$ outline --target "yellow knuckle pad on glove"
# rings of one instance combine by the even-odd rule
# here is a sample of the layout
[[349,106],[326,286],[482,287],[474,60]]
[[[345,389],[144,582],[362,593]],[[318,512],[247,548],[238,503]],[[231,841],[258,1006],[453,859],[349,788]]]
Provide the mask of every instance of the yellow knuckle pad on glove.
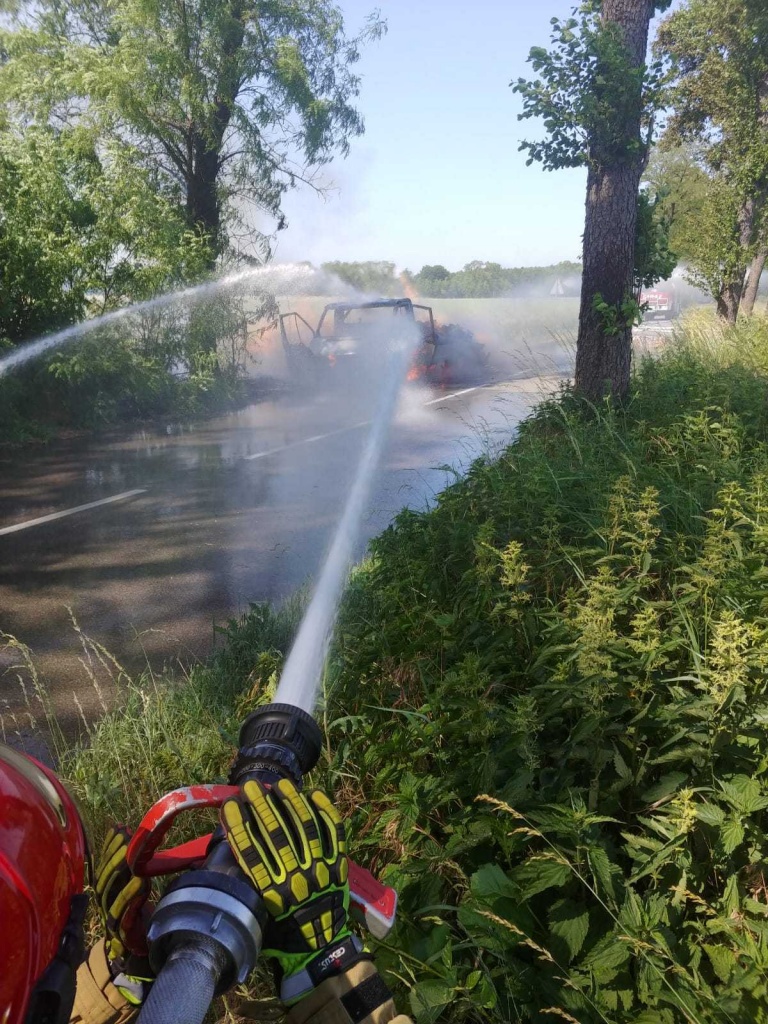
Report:
[[264,955],[277,958],[284,977],[301,971],[319,952],[349,933],[348,924],[349,895],[345,828],[338,813],[326,795],[317,790],[306,796],[290,781],[282,779],[270,791],[255,779],[246,782],[237,795],[222,804],[221,818],[229,844],[239,864],[260,892],[270,916],[265,932]]
[[239,795],[228,800],[222,806],[221,818],[231,847],[240,865],[260,891],[272,916],[279,917],[290,906],[302,903],[331,885],[344,884],[347,876],[345,831],[342,821],[329,799],[318,790],[308,797],[299,792],[292,782],[282,779],[269,791],[257,780],[246,781]]
[[105,846],[95,872],[96,876],[94,888],[102,906],[106,912],[105,902],[110,899],[110,890],[120,871],[124,867],[126,858],[127,842],[124,836],[117,834]]
[[118,921],[121,919],[131,901],[142,892],[145,885],[144,879],[137,877],[132,877],[129,883],[122,888],[108,910],[108,915]]
[[232,798],[223,803],[221,811],[221,820],[227,834],[229,844],[242,870],[250,877],[254,884],[262,893],[274,883],[273,874],[267,869],[265,852],[253,833],[246,817],[247,811],[238,798]]

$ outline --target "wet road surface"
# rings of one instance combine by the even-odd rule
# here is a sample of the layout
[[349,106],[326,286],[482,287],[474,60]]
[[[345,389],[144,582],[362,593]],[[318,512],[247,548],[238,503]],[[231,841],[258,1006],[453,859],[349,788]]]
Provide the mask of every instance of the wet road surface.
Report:
[[[343,507],[372,410],[369,400],[342,401],[332,393],[308,398],[277,391],[239,411],[202,424],[130,431],[98,438],[57,441],[45,447],[0,456],[0,629],[29,646],[62,723],[98,712],[99,699],[81,662],[86,653],[71,618],[131,671],[207,654],[214,641],[213,625],[246,610],[249,602],[284,598],[317,572]],[[405,506],[423,508],[452,477],[446,466],[460,469],[480,453],[508,441],[517,422],[562,379],[554,375],[437,392],[410,385],[404,393],[370,505],[359,550]],[[12,732],[23,700],[13,666],[19,653],[0,649],[0,709],[6,730]],[[91,664],[97,676],[105,674],[91,654]]]

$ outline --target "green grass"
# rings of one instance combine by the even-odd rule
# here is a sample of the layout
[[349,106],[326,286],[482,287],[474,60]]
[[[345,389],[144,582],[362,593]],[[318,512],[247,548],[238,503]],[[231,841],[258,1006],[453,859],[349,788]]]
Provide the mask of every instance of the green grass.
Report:
[[[661,357],[638,365],[626,408],[587,408],[568,391],[541,405],[500,459],[479,461],[425,513],[405,512],[377,540],[350,584],[329,660],[321,716],[327,743],[315,780],[331,788],[350,823],[353,854],[399,887],[401,924],[378,956],[402,1006],[421,1022],[608,1021],[617,1024],[768,1021],[768,1012],[768,388],[768,323],[760,319],[727,332],[700,316]],[[134,683],[123,708],[94,727],[88,748],[65,752],[61,767],[87,807],[95,836],[112,816],[133,822],[151,800],[173,785],[224,777],[239,720],[256,702],[268,701],[301,609],[273,612],[261,607],[227,629],[220,653],[184,678]]]

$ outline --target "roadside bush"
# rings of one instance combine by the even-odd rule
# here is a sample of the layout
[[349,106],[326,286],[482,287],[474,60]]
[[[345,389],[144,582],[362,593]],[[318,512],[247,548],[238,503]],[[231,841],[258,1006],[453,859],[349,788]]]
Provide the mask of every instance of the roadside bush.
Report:
[[[585,407],[569,390],[539,408],[499,460],[480,460],[425,513],[405,512],[372,545],[372,559],[357,571],[347,594],[328,666],[322,715],[329,745],[317,779],[331,786],[350,821],[353,854],[399,888],[401,924],[378,954],[402,1006],[421,1022],[596,1021],[634,1024],[768,1021],[768,735],[768,419],[768,324],[761,322],[722,335],[712,351],[684,337],[657,361],[645,360],[634,375],[631,400],[624,409]],[[265,620],[262,608],[250,617],[229,627],[226,646],[210,666],[168,692],[180,708],[171,733],[182,753],[158,732],[152,750],[145,744],[159,696],[149,694],[124,721],[108,716],[93,733],[91,747],[64,762],[81,794],[98,778],[97,816],[111,811],[109,790],[128,811],[173,784],[224,769],[235,722],[254,702],[268,699],[297,616]]]
[[93,330],[75,344],[66,346],[0,379],[0,441],[16,443],[53,433],[56,428],[95,429],[162,416],[193,417],[208,414],[241,402],[246,394],[245,371],[249,325],[271,312],[269,302],[262,302],[255,311],[246,309],[242,296],[223,295],[187,310],[183,305],[124,317],[119,323]]

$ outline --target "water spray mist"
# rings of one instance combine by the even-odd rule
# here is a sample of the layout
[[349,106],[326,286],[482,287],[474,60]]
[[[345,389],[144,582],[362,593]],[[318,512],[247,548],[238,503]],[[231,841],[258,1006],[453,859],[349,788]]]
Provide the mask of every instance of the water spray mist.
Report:
[[163,294],[155,298],[126,306],[37,339],[22,346],[0,360],[0,378],[12,368],[22,365],[44,353],[75,341],[98,329],[118,322],[133,315],[165,308],[177,303],[197,302],[247,282],[259,283],[261,291],[275,291],[287,285],[294,285],[316,276],[316,271],[310,266],[299,264],[286,264],[247,269],[198,285]]
[[312,714],[316,701],[331,633],[355,549],[372,482],[386,443],[402,383],[416,345],[416,337],[401,338],[390,351],[378,404],[350,493],[315,591],[285,665],[275,698],[276,703],[292,705]]

